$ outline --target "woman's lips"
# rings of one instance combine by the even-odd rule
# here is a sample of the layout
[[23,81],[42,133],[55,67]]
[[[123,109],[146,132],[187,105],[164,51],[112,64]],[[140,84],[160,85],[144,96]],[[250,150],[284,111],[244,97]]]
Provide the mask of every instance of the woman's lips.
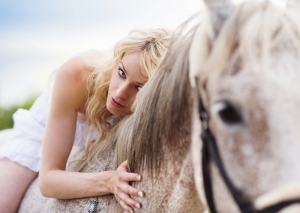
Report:
[[116,102],[112,96],[111,98],[111,102],[113,106],[114,104],[114,106],[119,108],[124,107],[124,106],[117,102],[117,100]]

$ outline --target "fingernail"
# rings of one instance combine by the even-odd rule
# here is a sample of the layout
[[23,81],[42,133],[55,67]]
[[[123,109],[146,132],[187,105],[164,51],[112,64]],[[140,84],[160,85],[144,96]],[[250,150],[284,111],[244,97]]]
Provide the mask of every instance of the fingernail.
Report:
[[140,181],[141,180],[141,176],[139,174],[136,179],[138,180],[136,181]]
[[140,204],[135,204],[136,208],[140,209]]
[[138,192],[138,196],[142,198],[143,197],[143,193],[142,192]]

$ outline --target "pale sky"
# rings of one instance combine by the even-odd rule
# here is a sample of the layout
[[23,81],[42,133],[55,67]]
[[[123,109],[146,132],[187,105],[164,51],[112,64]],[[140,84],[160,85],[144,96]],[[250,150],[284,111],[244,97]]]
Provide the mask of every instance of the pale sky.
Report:
[[202,2],[199,0],[125,0],[57,0],[12,0],[6,1],[2,0],[0,4],[0,106],[7,106],[16,103],[21,103],[32,95],[36,95],[41,93],[46,88],[49,75],[54,69],[58,68],[65,61],[74,54],[92,49],[100,50],[108,48],[134,28],[165,27],[174,29],[202,8]]

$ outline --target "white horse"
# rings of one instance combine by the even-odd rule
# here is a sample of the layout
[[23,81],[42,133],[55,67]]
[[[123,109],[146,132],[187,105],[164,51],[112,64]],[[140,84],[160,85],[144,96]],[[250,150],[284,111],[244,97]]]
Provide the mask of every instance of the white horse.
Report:
[[[202,23],[198,28],[193,40],[190,51],[190,64],[191,80],[199,91],[199,103],[197,111],[201,114],[201,122],[194,118],[194,132],[192,149],[197,189],[202,201],[208,204],[212,213],[217,212],[227,213],[242,212],[300,212],[300,72],[300,8],[296,1],[270,0],[257,0],[245,1],[237,6],[228,0],[207,0],[207,13],[203,14]],[[202,143],[199,132],[203,128]]]

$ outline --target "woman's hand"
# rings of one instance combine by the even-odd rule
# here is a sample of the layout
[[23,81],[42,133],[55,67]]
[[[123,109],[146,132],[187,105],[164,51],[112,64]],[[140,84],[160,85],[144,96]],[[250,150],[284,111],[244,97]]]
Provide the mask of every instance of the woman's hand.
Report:
[[140,181],[142,177],[138,174],[128,172],[128,163],[126,159],[119,167],[118,167],[113,178],[113,185],[112,189],[117,201],[119,202],[123,209],[129,212],[133,212],[133,208],[141,208],[141,204],[137,201],[131,198],[130,195],[142,197],[144,196],[144,192],[135,188],[130,185],[129,184],[130,181]]

